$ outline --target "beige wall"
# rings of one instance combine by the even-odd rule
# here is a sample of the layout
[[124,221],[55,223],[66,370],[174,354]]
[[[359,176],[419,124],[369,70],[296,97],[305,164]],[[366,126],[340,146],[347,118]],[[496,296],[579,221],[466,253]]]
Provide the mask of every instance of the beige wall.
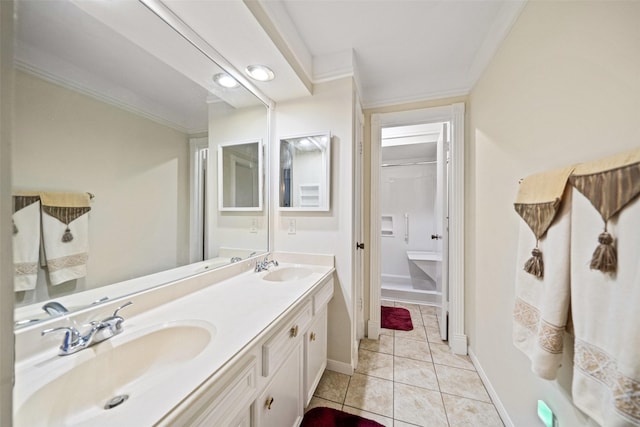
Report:
[[[328,345],[328,359],[347,365],[351,365],[352,313],[353,283],[353,270],[352,259],[354,246],[352,237],[353,193],[353,83],[350,77],[326,83],[314,85],[314,96],[278,103],[275,112],[276,137],[296,135],[330,130],[332,136],[331,155],[331,191],[329,212],[281,212],[275,209],[274,216],[274,250],[331,254],[335,255],[337,278],[334,297],[328,307],[329,340]],[[279,178],[277,144],[273,143],[271,149],[271,189],[275,206],[277,206]],[[296,234],[288,234],[288,222],[291,218],[296,221]]]
[[0,425],[10,427],[12,422],[13,363],[14,359],[13,314],[13,267],[11,257],[4,255],[11,252],[11,235],[9,234],[12,210],[11,193],[11,149],[10,145],[12,125],[11,106],[12,102],[13,32],[13,1],[0,1],[0,254],[0,320]]
[[515,257],[519,220],[512,206],[518,187],[518,180],[532,173],[593,159],[638,147],[640,140],[640,2],[568,2],[530,1],[507,38],[470,95],[467,165],[468,180],[467,207],[467,330],[471,349],[501,400],[515,426],[539,425],[536,415],[536,399],[544,399],[556,413],[561,426],[588,425],[589,421],[572,405],[570,388],[571,360],[565,361],[558,381],[545,381],[532,374],[528,360],[512,345],[511,334],[514,297]]
[[90,214],[88,277],[54,287],[46,287],[44,271],[40,272],[36,291],[16,293],[18,305],[95,287],[183,265],[188,262],[189,205],[188,138],[185,134],[79,93],[48,82],[19,70],[16,75],[13,158],[13,185],[14,189],[60,191],[91,192],[95,194]]

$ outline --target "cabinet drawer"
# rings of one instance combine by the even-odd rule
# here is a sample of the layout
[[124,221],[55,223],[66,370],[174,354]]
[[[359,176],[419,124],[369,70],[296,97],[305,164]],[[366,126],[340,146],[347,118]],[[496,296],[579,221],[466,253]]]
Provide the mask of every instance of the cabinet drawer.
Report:
[[330,279],[317,291],[313,298],[313,315],[317,314],[322,308],[325,305],[330,301],[333,295],[334,289],[334,283],[333,279]]
[[312,317],[312,310],[311,303],[307,302],[299,312],[293,317],[285,322],[283,326],[262,346],[262,376],[267,377],[277,369],[280,363],[286,359],[286,357],[299,339],[304,333],[311,321]]

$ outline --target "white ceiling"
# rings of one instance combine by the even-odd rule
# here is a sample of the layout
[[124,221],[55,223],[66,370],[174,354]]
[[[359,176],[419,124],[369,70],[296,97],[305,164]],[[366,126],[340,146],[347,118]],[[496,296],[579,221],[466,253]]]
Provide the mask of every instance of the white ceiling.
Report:
[[212,0],[163,0],[168,7],[212,46],[241,73],[247,65],[261,63],[273,68],[277,77],[270,83],[254,83],[258,88],[276,102],[308,95],[312,92],[312,84],[347,76],[355,76],[364,108],[467,94],[480,75],[517,18],[527,0]]
[[[312,81],[320,81],[347,73],[351,66],[358,79],[363,105],[369,107],[460,95],[468,93],[518,16],[526,0],[477,0],[469,1],[445,0],[262,0],[261,3],[301,63],[305,64]],[[309,56],[312,64],[309,71]]]

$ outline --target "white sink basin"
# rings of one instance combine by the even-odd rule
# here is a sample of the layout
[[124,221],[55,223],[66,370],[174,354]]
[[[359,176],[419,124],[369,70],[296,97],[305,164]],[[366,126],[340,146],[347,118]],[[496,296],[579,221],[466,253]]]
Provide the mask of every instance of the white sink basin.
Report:
[[[169,372],[179,371],[200,355],[211,345],[216,333],[215,327],[205,322],[195,321],[169,322],[127,336],[126,324],[122,334],[70,356],[58,356],[54,359],[38,364],[30,373],[48,377],[54,375],[51,379],[27,378],[17,377],[15,395],[23,398],[16,402],[17,407],[14,413],[14,426],[21,427],[83,425],[96,425],[92,420],[103,418],[109,413],[124,410],[127,406],[135,405],[139,411],[145,411],[144,407],[138,406],[133,402],[143,398],[147,390],[164,386],[171,387]],[[117,402],[119,396],[126,396],[121,404],[107,410],[104,406],[115,397]],[[38,382],[42,383],[39,388],[28,390]]]
[[284,267],[269,272],[261,278],[264,280],[277,282],[281,282],[294,280],[298,280],[306,277],[312,274],[313,270],[309,268],[303,267]]

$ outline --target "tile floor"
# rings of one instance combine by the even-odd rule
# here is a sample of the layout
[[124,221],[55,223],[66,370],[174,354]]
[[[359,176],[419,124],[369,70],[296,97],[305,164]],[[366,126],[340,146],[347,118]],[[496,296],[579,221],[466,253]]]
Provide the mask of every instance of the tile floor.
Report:
[[412,331],[398,331],[383,329],[379,341],[364,339],[360,344],[358,367],[352,377],[329,370],[325,372],[307,409],[318,406],[327,406],[372,419],[388,427],[410,427],[414,426],[445,427],[500,427],[504,426],[481,380],[469,358],[452,354],[447,344],[440,339],[437,318],[433,307],[384,301],[383,305],[404,307],[410,311],[414,328]]

